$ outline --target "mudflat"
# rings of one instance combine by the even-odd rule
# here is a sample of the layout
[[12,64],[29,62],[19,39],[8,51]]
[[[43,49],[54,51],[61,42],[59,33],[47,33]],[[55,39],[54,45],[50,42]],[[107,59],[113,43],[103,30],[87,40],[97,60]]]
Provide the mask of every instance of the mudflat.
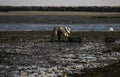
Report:
[[97,23],[120,23],[120,12],[67,12],[51,11],[9,11],[7,12],[0,12],[0,23],[32,23],[47,24],[82,24]]
[[[111,75],[113,75],[110,77],[114,77],[114,75],[118,77],[120,77],[120,75],[118,74],[120,66],[120,36],[120,32],[73,32],[72,31],[71,36],[76,37],[81,37],[82,41],[78,43],[74,42],[66,42],[68,41],[60,42],[50,42],[51,36],[51,32],[49,31],[0,31],[0,77],[37,77],[35,76],[43,77],[41,76],[48,77],[63,77],[64,72],[66,72],[67,76],[70,77],[105,77]],[[105,37],[112,37],[116,38],[116,42],[112,43],[105,43],[104,40]],[[65,40],[63,37],[61,40]],[[104,72],[108,72],[107,74]],[[114,65],[110,65],[113,64],[115,64]],[[116,64],[113,63],[118,63]],[[117,72],[112,72],[115,71]]]

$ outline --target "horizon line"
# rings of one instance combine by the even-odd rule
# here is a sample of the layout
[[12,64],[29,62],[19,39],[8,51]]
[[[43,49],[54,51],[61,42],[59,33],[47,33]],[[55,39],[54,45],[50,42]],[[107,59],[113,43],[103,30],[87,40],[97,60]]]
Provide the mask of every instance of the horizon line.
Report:
[[24,5],[25,6],[17,5],[0,5],[1,6],[7,6],[20,7],[120,7],[120,6],[115,5],[117,6],[90,6],[92,5],[84,6],[53,6],[55,5],[51,6],[52,5],[46,6],[41,5],[43,6],[39,5],[41,6],[34,5],[32,6],[26,5],[28,6]]

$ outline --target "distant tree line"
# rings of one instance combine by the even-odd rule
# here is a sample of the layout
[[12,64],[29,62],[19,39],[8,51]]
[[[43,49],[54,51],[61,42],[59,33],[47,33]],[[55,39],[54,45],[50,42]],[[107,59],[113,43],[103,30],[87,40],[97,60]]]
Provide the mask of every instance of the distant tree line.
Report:
[[3,12],[12,11],[79,11],[92,12],[120,12],[120,6],[113,7],[101,6],[103,7],[96,6],[87,7],[85,6],[86,7],[82,6],[78,7],[80,6],[76,7],[71,7],[73,6],[69,7],[63,7],[65,6],[56,7],[50,6],[52,7],[42,6],[0,6],[0,11],[5,11]]

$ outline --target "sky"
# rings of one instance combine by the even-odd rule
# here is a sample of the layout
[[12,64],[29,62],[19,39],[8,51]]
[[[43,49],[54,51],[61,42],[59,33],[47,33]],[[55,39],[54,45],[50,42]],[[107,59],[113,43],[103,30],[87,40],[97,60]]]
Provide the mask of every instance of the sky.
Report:
[[120,0],[0,0],[0,5],[5,6],[5,5],[10,6],[120,6]]

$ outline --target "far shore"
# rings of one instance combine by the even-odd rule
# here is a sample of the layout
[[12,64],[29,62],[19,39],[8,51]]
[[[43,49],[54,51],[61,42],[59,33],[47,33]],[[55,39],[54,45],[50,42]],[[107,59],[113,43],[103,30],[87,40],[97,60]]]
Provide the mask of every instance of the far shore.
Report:
[[46,24],[83,24],[98,23],[110,23],[108,24],[115,23],[120,23],[120,12],[64,12],[56,11],[58,12],[52,11],[10,11],[6,12],[0,12],[0,23],[31,23]]

